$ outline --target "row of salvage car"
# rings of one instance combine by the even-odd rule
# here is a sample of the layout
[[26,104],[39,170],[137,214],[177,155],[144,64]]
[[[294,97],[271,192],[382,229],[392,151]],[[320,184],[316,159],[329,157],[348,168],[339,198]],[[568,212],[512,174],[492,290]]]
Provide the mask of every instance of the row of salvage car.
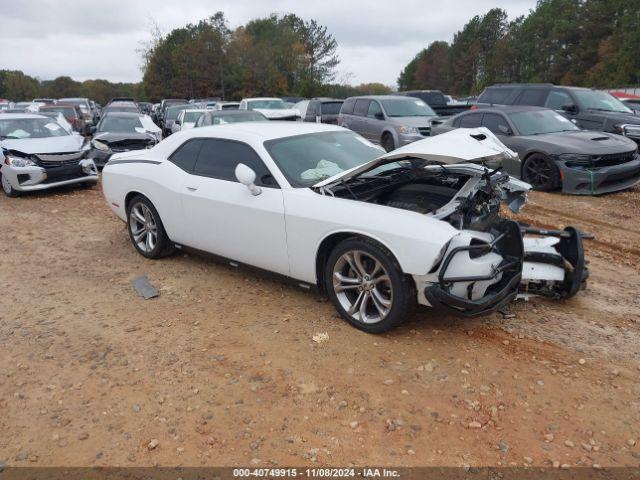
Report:
[[[523,175],[518,146],[501,141],[506,136],[515,141],[515,121],[507,122],[512,134],[482,123],[482,118],[494,112],[507,119],[519,110],[504,108],[497,112],[487,109],[467,112],[430,126],[435,136],[417,139],[386,153],[375,138],[337,126],[295,122],[266,122],[261,111],[202,110],[193,125],[159,142],[161,130],[146,114],[112,110],[91,130],[92,140],[66,131],[53,119],[35,114],[0,114],[0,142],[4,156],[0,170],[4,192],[16,196],[15,181],[26,191],[58,185],[98,182],[95,160],[104,165],[103,189],[108,205],[126,223],[134,249],[147,258],[160,258],[178,249],[191,249],[224,257],[233,265],[246,264],[284,276],[305,287],[316,286],[327,294],[342,317],[364,331],[378,333],[395,327],[419,305],[433,307],[458,315],[473,316],[491,313],[520,296],[541,295],[553,298],[570,298],[586,285],[587,276],[581,232],[571,226],[561,231],[542,231],[500,216],[501,203],[518,213],[532,185],[516,178]],[[466,129],[462,119],[480,113],[480,124]],[[127,144],[131,133],[141,135],[144,145]],[[600,135],[627,147],[631,141],[622,137]],[[549,115],[549,110],[524,108],[535,115]],[[594,132],[579,132],[574,139],[586,134],[593,141]],[[637,146],[629,147],[637,162]],[[544,117],[541,125],[554,124]]]

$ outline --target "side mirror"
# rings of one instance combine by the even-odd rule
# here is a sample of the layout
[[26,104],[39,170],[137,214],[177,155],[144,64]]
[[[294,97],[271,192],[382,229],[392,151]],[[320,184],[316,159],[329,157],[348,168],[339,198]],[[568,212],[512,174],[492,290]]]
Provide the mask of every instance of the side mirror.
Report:
[[379,120],[384,120],[384,114],[381,112],[376,112],[375,114],[375,118]]
[[576,105],[572,104],[564,104],[566,105],[562,105],[561,109],[566,112],[572,114],[576,114],[578,111]]
[[500,124],[499,126],[498,124],[498,129],[500,132],[501,133],[505,135],[512,135],[512,131],[511,130],[508,126]]
[[97,130],[96,126],[90,126],[88,130],[88,133],[91,134],[95,134],[96,130]]
[[262,193],[262,189],[255,185],[256,174],[254,170],[253,170],[245,164],[239,163],[235,170],[235,175],[237,179],[241,184],[245,185],[254,196],[260,195]]
[[177,125],[181,125],[181,121],[179,118],[175,120],[175,122]]

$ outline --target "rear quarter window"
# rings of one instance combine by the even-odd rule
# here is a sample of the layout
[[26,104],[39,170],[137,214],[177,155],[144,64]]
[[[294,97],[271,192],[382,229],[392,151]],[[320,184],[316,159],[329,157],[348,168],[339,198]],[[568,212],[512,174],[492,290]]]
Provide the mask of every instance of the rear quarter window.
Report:
[[536,106],[543,106],[548,94],[548,90],[539,88],[534,89],[524,89],[518,96],[514,103],[515,105]]
[[193,173],[196,161],[202,147],[203,141],[202,139],[190,139],[181,145],[169,158],[169,160],[180,168],[189,173]]
[[354,115],[362,116],[366,116],[368,111],[370,100],[366,99],[358,99],[355,104],[353,112]]
[[507,101],[511,95],[515,90],[515,88],[495,87],[490,87],[485,90],[478,99],[478,103],[495,104],[506,105],[510,104]]
[[347,99],[342,105],[341,109],[340,110],[340,114],[352,114],[355,103],[355,99]]

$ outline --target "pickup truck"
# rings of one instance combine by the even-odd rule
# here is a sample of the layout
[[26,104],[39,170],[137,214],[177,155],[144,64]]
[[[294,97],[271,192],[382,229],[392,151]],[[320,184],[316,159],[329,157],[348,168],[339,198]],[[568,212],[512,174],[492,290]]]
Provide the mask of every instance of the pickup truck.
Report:
[[462,104],[448,104],[445,96],[440,90],[410,90],[412,91],[399,92],[398,95],[408,96],[418,98],[422,100],[430,106],[433,111],[441,117],[448,117],[469,110],[472,105]]

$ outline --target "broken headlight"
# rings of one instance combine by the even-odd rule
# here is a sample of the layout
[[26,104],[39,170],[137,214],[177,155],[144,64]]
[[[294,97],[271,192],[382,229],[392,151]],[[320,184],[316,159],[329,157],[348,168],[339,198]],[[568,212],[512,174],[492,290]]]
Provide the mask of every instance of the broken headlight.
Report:
[[37,166],[34,162],[26,158],[20,157],[13,155],[6,155],[5,158],[4,163],[15,167],[20,167]]
[[105,143],[98,140],[94,140],[90,143],[92,143],[92,146],[98,150],[105,151],[110,151],[110,150],[109,146]]
[[587,167],[592,165],[592,159],[591,155],[585,154],[562,154],[557,157],[561,160],[566,162],[568,167]]

